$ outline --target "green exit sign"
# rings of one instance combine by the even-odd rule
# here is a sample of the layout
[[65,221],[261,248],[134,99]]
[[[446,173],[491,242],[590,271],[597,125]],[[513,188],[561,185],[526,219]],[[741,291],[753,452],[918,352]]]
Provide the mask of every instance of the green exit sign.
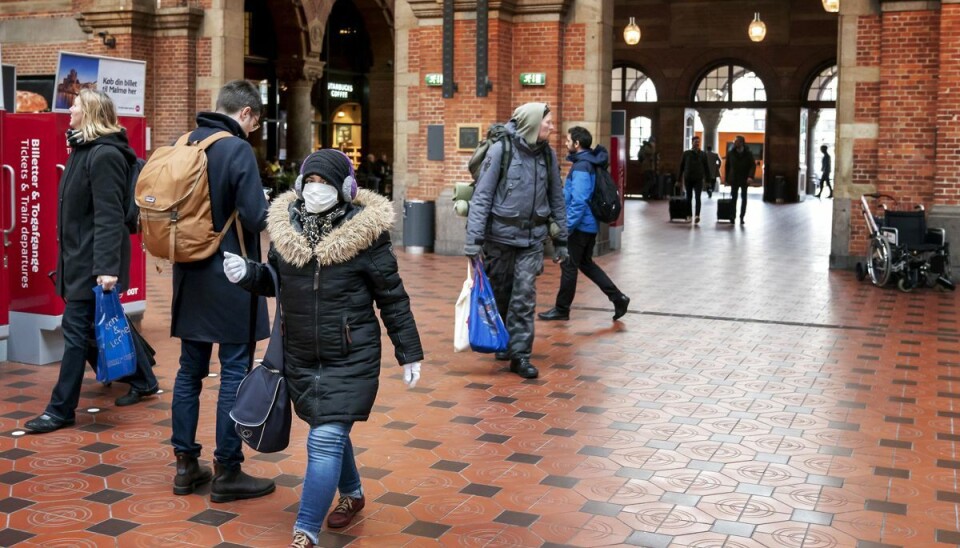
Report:
[[542,86],[546,85],[546,73],[520,73],[520,84],[524,86]]
[[434,87],[443,85],[443,73],[428,73],[425,77],[425,82],[426,86]]

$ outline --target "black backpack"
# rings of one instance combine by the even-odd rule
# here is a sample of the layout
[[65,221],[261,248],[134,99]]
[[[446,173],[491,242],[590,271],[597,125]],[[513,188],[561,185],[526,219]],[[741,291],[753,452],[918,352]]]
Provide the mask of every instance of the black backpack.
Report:
[[[126,203],[124,219],[124,224],[130,234],[138,234],[140,230],[139,219],[139,208],[135,200],[135,192],[137,180],[142,169],[146,162],[144,159],[137,157],[135,161],[129,167]],[[90,164],[96,151],[101,147],[106,145],[97,145],[93,147],[88,155],[86,168],[89,176],[93,176]]]
[[622,206],[622,202],[619,190],[610,173],[607,166],[594,166],[595,180],[595,187],[590,199],[589,204],[592,213],[596,220],[605,223],[611,223],[617,220],[621,214]]

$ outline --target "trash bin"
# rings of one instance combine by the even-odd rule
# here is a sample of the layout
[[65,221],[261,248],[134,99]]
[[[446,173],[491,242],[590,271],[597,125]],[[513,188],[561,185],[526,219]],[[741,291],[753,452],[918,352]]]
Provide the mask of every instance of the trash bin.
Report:
[[785,203],[787,198],[786,193],[786,181],[785,177],[781,175],[774,176],[774,181],[775,203],[780,204]]
[[403,244],[407,252],[417,254],[428,252],[433,252],[435,235],[435,202],[420,200],[404,200]]

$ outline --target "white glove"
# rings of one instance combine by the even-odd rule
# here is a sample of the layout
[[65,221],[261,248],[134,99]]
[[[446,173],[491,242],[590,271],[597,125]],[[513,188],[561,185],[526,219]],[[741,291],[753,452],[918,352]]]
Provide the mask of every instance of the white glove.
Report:
[[247,263],[245,259],[239,256],[229,252],[224,252],[223,270],[228,280],[232,283],[237,283],[245,277],[247,270]]
[[421,362],[413,362],[408,364],[403,365],[404,372],[403,379],[408,388],[415,388],[420,378],[420,370]]

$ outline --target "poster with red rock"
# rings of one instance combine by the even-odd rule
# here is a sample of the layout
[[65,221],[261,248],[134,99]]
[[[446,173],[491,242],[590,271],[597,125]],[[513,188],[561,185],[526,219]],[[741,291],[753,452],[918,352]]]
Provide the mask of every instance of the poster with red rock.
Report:
[[55,88],[53,112],[67,112],[82,89],[94,89],[106,93],[114,102],[118,116],[144,116],[144,110],[146,63],[141,61],[108,57],[93,56],[67,52],[59,52]]

